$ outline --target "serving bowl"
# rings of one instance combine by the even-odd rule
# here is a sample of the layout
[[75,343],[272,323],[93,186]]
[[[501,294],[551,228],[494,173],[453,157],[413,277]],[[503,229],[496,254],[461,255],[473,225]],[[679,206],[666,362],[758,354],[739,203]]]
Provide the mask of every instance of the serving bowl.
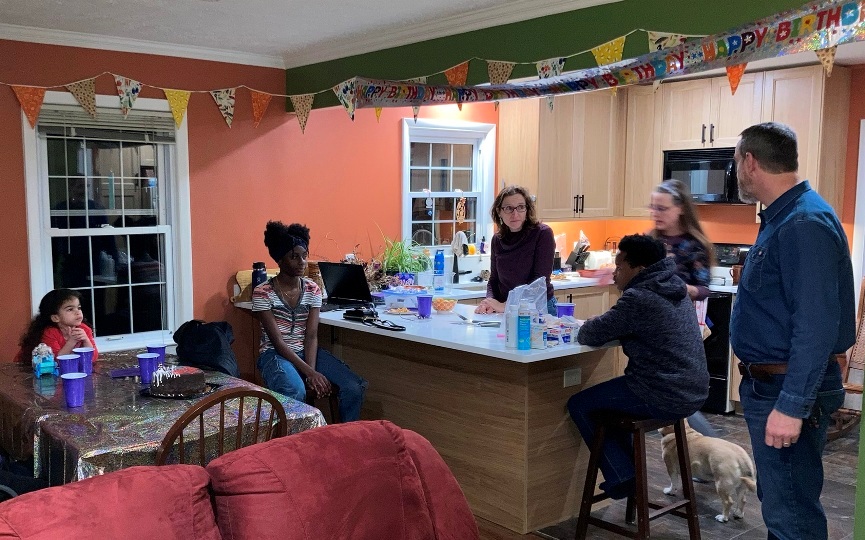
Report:
[[434,297],[432,301],[432,307],[438,312],[449,312],[453,310],[457,302],[457,300],[453,298],[443,297]]

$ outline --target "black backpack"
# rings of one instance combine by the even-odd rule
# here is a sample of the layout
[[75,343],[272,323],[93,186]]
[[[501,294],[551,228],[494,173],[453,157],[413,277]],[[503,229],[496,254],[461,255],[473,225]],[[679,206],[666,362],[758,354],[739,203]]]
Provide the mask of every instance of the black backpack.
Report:
[[211,322],[205,322],[201,320],[191,320],[184,323],[174,332],[173,337],[177,345],[178,363],[182,365],[217,371],[239,378],[239,371],[236,358],[230,346],[234,339],[231,325],[227,321]]

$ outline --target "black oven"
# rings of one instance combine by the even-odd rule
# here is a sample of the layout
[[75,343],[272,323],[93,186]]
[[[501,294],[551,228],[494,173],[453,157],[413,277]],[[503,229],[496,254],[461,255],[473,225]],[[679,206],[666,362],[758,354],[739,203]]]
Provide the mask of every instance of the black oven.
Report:
[[676,179],[682,181],[690,190],[694,202],[700,204],[713,203],[742,204],[738,196],[738,188],[734,155],[734,148],[719,148],[715,149],[685,150],[664,151],[664,179]]

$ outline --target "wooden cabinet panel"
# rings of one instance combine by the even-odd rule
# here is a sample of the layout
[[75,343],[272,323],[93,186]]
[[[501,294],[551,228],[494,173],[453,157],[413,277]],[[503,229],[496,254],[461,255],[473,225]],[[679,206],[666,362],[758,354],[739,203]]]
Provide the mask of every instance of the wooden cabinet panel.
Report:
[[583,127],[580,143],[580,161],[576,162],[578,173],[578,191],[582,198],[579,218],[613,217],[616,213],[616,203],[621,195],[622,161],[622,151],[624,147],[624,120],[622,112],[621,97],[608,91],[601,91],[577,95],[583,106],[575,111],[580,114],[575,120],[575,125]]
[[740,134],[744,129],[761,121],[763,82],[763,73],[749,73],[743,75],[735,94],[731,93],[728,77],[712,79],[712,111],[709,133],[709,141],[713,147],[734,147],[738,142]]
[[623,216],[648,217],[647,207],[652,190],[662,179],[662,164],[659,138],[662,100],[660,92],[649,86],[636,86],[627,88],[625,160]]
[[578,167],[582,160],[582,129],[577,129],[575,111],[577,104],[582,110],[583,101],[577,102],[576,95],[555,97],[553,111],[549,110],[547,102],[543,101],[539,117],[539,148],[538,152],[539,166],[537,201],[538,216],[544,219],[574,218],[575,198],[578,194]]
[[538,152],[539,148],[538,135],[538,124],[541,100],[535,99],[515,99],[499,103],[499,139],[498,170],[500,186],[518,184],[523,186],[536,196],[538,184]]

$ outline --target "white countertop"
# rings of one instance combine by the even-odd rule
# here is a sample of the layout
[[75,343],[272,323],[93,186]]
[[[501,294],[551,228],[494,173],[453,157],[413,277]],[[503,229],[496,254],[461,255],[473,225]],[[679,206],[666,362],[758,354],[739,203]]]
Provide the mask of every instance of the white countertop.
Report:
[[716,292],[725,292],[735,294],[737,293],[738,285],[709,285],[709,290]]
[[421,343],[523,363],[531,363],[616,346],[619,342],[612,342],[600,347],[590,347],[574,343],[562,344],[544,349],[517,350],[505,347],[504,314],[474,315],[474,306],[457,304],[455,311],[475,320],[496,320],[502,323],[499,328],[488,328],[457,324],[461,320],[454,312],[442,313],[433,312],[430,319],[422,320],[413,315],[388,315],[383,313],[384,309],[379,309],[380,318],[406,327],[406,331],[392,331],[365,325],[359,322],[344,320],[342,311],[331,311],[320,314],[320,323],[413,342]]

